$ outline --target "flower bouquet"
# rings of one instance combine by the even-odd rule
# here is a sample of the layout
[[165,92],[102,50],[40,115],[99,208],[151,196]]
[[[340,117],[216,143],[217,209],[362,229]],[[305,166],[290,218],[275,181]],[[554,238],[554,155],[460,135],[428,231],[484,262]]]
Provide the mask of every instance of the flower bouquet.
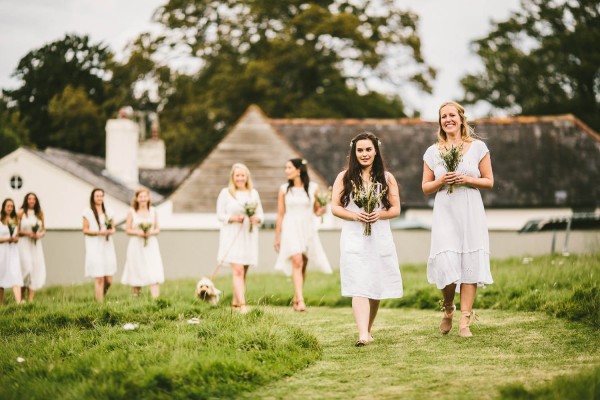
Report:
[[[330,186],[327,191],[319,191],[316,195],[316,199],[320,207],[324,207],[328,205],[331,202],[332,198],[332,187]],[[321,214],[321,224],[323,221],[323,217]]]
[[[450,149],[445,148],[442,150],[440,150],[440,155],[443,165],[447,172],[455,172],[459,165],[462,160],[462,144],[456,147],[452,145]],[[453,184],[450,184],[447,190],[448,195],[449,194],[453,193]]]
[[[244,207],[245,213],[249,218],[255,215],[258,204],[257,202],[251,202],[253,201],[249,202],[245,202]],[[253,232],[253,225],[250,221],[249,230],[249,232]]]
[[16,220],[11,218],[12,219],[9,219],[7,224],[9,231],[10,237],[12,238],[14,234],[17,224]]
[[[41,229],[41,225],[40,225],[38,220],[36,220],[36,222],[31,228],[32,231],[35,235]],[[34,244],[37,242],[37,239],[33,238]]]
[[[364,185],[362,185],[358,188],[352,181],[353,190],[352,199],[359,208],[363,208],[366,213],[371,213],[380,202],[382,198],[386,193],[387,189],[381,190],[381,183],[375,182],[371,179]],[[367,222],[365,225],[363,233],[364,236],[371,236],[371,223]]]
[[[149,231],[152,226],[152,223],[141,223],[137,226],[144,232],[145,235]],[[148,238],[146,237],[144,237],[144,247],[146,247],[148,242]]]
[[[109,230],[113,228],[113,218],[106,216],[105,219],[105,227],[108,231]],[[106,235],[106,241],[110,240],[109,239],[109,235]]]

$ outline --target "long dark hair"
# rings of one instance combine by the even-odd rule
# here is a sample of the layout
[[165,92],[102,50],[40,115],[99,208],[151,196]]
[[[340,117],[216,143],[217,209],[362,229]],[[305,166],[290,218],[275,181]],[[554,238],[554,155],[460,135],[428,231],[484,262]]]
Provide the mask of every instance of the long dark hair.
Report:
[[[2,204],[2,208],[0,212],[0,219],[1,221],[5,221],[7,217],[12,217],[10,218],[16,219],[17,215],[15,209],[16,209],[14,201],[10,198],[6,198],[3,202]],[[5,207],[6,205],[9,201],[13,203],[13,210],[11,214],[9,216],[5,211]]]
[[28,205],[28,197],[32,194],[35,198],[36,202],[34,208],[34,213],[38,219],[42,220],[43,222],[44,217],[39,200],[36,194],[32,192],[30,192],[25,195],[23,203],[21,207],[21,209],[23,209],[25,214],[27,214],[29,208]]
[[[310,180],[308,175],[307,168],[306,160],[299,158],[295,158],[289,160],[295,168],[300,170],[300,177],[308,197],[310,197],[308,189],[309,187]],[[292,188],[294,184],[294,180],[288,180],[288,185],[287,192]]]
[[[344,208],[348,205],[353,188],[352,183],[353,181],[358,188],[362,183],[361,172],[362,168],[356,156],[356,142],[362,140],[370,140],[374,147],[376,154],[372,166],[372,170],[371,174],[374,181],[381,184],[381,190],[387,190],[388,186],[385,174],[385,165],[379,147],[380,141],[372,132],[364,131],[355,136],[351,141],[351,147],[350,154],[348,158],[348,166],[343,177],[343,191],[340,200]],[[381,201],[384,208],[388,209],[392,206],[386,194]]]
[[[94,198],[95,192],[99,191],[103,193],[104,195],[104,190],[99,188],[94,188],[91,193],[90,200],[90,207],[92,210],[97,223],[100,230],[101,230],[99,216],[95,205]],[[106,214],[104,203],[103,201],[102,203],[102,208],[103,214]]]

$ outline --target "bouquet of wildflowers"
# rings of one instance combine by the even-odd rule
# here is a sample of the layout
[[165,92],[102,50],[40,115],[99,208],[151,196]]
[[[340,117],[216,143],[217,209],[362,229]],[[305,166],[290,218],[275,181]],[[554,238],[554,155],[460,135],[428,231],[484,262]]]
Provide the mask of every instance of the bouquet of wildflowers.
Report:
[[[138,226],[144,233],[145,234],[149,231],[152,226],[152,223],[140,223]],[[144,247],[148,246],[147,245],[148,238],[146,237],[144,237]]]
[[15,230],[17,226],[17,222],[16,220],[11,218],[12,219],[9,219],[7,224],[9,231],[10,237],[12,238],[14,234]]
[[[245,213],[249,218],[255,215],[258,204],[259,203],[251,201],[245,203],[244,206]],[[253,225],[250,221],[249,232],[253,232]]]
[[[35,235],[41,228],[41,226],[37,218],[35,223],[31,228],[32,231]],[[37,239],[33,239],[34,243],[38,242],[37,241]]]
[[[358,207],[363,208],[366,213],[371,213],[380,202],[382,198],[386,193],[387,189],[381,190],[381,183],[371,180],[357,188],[353,181],[352,184],[353,188],[352,199]],[[364,228],[363,235],[366,236],[371,236],[371,223],[366,223]]]
[[[324,207],[328,205],[331,202],[332,198],[332,187],[330,186],[327,191],[319,191],[316,195],[316,199],[320,207]],[[321,216],[321,222],[323,222],[323,216]]]
[[[113,218],[106,216],[105,219],[105,227],[108,231],[109,230],[113,228]],[[109,239],[109,235],[106,235],[106,241],[110,240]]]
[[[447,172],[455,172],[459,165],[462,160],[462,144],[457,147],[453,146],[449,149],[445,148],[442,150],[440,150],[440,155],[443,165]],[[448,195],[449,194],[453,193],[453,186],[454,185],[450,184],[447,190]]]

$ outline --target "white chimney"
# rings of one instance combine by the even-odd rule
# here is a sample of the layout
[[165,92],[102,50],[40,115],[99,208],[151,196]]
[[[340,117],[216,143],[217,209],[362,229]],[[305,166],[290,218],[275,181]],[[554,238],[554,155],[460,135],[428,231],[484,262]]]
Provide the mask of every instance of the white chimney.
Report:
[[139,128],[137,124],[128,118],[108,119],[106,126],[106,169],[109,174],[129,186],[139,186],[138,157],[138,150]]

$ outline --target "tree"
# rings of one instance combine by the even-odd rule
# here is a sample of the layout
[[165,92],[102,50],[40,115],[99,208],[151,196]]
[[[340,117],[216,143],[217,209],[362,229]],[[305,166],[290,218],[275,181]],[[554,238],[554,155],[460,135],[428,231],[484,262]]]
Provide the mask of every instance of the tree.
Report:
[[[161,124],[168,151],[168,162],[195,162],[218,141],[249,104],[256,103],[271,117],[404,117],[403,104],[397,93],[399,88],[410,82],[429,92],[435,71],[425,63],[420,50],[416,15],[398,10],[391,0],[367,1],[316,0],[312,1],[246,0],[230,0],[226,2],[203,0],[173,0],[157,10],[155,19],[169,29],[167,33],[154,41],[154,54],[165,54],[169,50],[200,60],[201,67],[198,73],[191,77],[179,76],[172,77],[172,86],[161,107]],[[383,95],[369,88],[374,77],[386,81],[392,90]]]
[[[68,85],[80,88],[94,104],[101,105],[105,100],[105,90],[104,79],[107,78],[106,63],[113,56],[106,45],[100,44],[91,44],[87,36],[66,35],[64,39],[53,42],[30,52],[20,61],[13,75],[21,80],[23,86],[11,91],[4,91],[5,95],[15,103],[23,121],[29,129],[31,142],[41,148],[52,145],[61,147],[61,143],[57,140],[60,136],[55,134],[49,112],[50,101],[56,96],[60,96]],[[77,147],[72,150],[82,150]]]
[[596,129],[600,129],[600,53],[598,45],[600,41],[600,3],[596,0],[564,1],[522,0],[522,11],[514,12],[506,21],[495,23],[489,35],[474,42],[474,49],[484,64],[484,72],[465,76],[461,81],[465,94],[464,102],[468,104],[485,101],[497,108],[523,114],[550,114],[573,113]]
[[61,94],[54,96],[49,103],[48,111],[52,124],[51,128],[52,133],[49,137],[50,142],[60,144],[60,147],[68,150],[92,154],[104,154],[105,144],[105,138],[104,131],[105,119],[100,111],[100,107],[93,102],[89,97],[86,90],[82,87],[75,88],[68,84]]
[[28,139],[28,132],[27,130],[20,120],[18,111],[12,111],[8,109],[7,104],[4,98],[0,95],[0,157],[3,157],[16,149],[23,144],[27,143]]

